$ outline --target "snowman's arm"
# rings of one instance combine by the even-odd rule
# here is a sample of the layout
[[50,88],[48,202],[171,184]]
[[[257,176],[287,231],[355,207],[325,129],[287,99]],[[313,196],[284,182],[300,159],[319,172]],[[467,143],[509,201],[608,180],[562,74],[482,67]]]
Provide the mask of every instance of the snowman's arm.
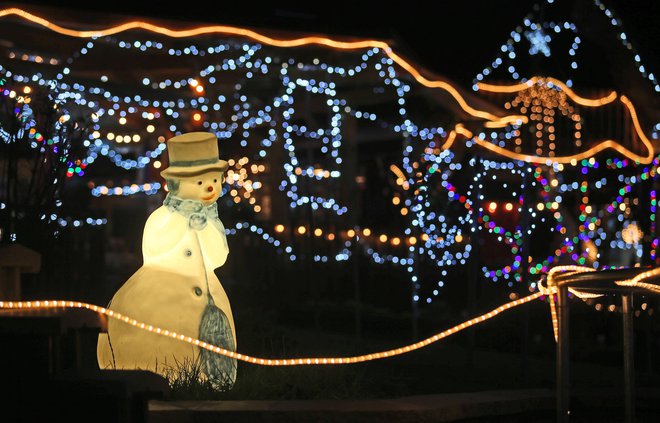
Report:
[[189,229],[186,219],[177,213],[172,213],[164,206],[159,208],[150,215],[145,224],[142,243],[143,254],[145,263],[157,260],[159,256],[166,254],[178,246],[185,236]]
[[196,232],[204,258],[205,264],[208,268],[214,269],[223,266],[225,263],[229,252],[224,225],[218,220],[216,220],[216,224],[209,224],[202,230]]
[[226,236],[226,231],[224,226],[222,222],[218,219],[220,223],[220,232],[221,244],[221,248],[224,252],[225,258],[227,254],[228,255],[229,251],[228,244]]

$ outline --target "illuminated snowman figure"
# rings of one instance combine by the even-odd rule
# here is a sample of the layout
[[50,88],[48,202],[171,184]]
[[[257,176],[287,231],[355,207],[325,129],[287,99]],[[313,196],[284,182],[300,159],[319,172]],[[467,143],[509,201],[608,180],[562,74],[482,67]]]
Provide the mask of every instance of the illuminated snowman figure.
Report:
[[[200,340],[232,351],[236,350],[235,326],[228,298],[213,270],[225,264],[228,252],[225,230],[218,217],[216,203],[222,191],[222,177],[229,165],[226,161],[218,159],[218,145],[214,133],[194,132],[173,137],[167,141],[170,166],[160,174],[166,179],[169,192],[162,206],[150,215],[145,225],[142,244],[144,264],[118,291],[112,299],[109,308],[146,324]],[[97,351],[99,366],[104,369],[144,369],[166,374],[168,368],[191,364],[200,365],[202,379],[209,379],[217,389],[229,389],[236,380],[236,360],[209,351],[179,340],[149,332],[115,319],[108,319],[108,334],[100,334]]]

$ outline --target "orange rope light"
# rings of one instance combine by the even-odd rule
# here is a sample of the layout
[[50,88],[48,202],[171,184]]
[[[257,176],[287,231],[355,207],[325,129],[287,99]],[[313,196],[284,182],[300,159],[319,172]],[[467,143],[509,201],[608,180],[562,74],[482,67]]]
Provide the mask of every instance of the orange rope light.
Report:
[[525,82],[512,85],[496,85],[479,82],[477,85],[479,89],[486,91],[500,93],[509,93],[518,92],[528,88],[537,83],[545,83],[545,85],[553,84],[559,87],[576,103],[584,106],[597,107],[608,104],[617,99],[617,94],[614,90],[606,96],[596,99],[588,99],[577,95],[574,91],[561,81],[551,77],[542,77],[536,76]]
[[[510,124],[521,124],[529,121],[525,115],[515,115],[499,116],[471,107],[455,87],[446,81],[427,79],[411,64],[393,51],[387,43],[375,40],[339,41],[325,37],[311,36],[289,39],[276,39],[247,29],[223,25],[202,26],[185,30],[175,30],[142,21],[133,21],[103,29],[82,31],[63,27],[19,8],[0,9],[0,17],[15,15],[55,32],[72,37],[83,38],[99,37],[136,29],[144,30],[174,38],[194,37],[198,35],[219,33],[246,37],[268,45],[286,48],[315,44],[343,50],[370,48],[379,48],[396,63],[408,72],[421,84],[427,87],[442,89],[449,93],[464,111],[473,116],[485,119],[484,126],[490,128],[500,128]],[[577,155],[560,157],[547,157],[519,154],[495,145],[477,137],[473,139],[479,145],[503,156],[532,163],[542,163],[546,162],[567,163],[589,157],[608,148],[613,149],[632,160],[647,164],[653,160],[654,148],[642,131],[633,104],[622,94],[619,99],[628,107],[633,119],[635,130],[649,152],[646,156],[640,156],[632,152],[613,140],[606,140],[586,151]],[[613,90],[608,96],[597,99],[588,99],[579,96],[564,83],[554,78],[537,76],[524,83],[509,85],[497,85],[478,83],[480,89],[493,92],[515,92],[523,90],[540,81],[550,82],[558,86],[574,101],[579,104],[592,107],[597,107],[613,102],[618,96]],[[463,128],[461,133],[457,127],[456,132],[472,138],[472,133]],[[453,142],[448,139],[443,148],[448,148]]]
[[655,277],[660,275],[660,268],[656,268],[642,273],[633,278],[629,280],[621,281],[617,281],[616,284],[620,286],[637,287],[641,288],[646,289],[655,293],[660,293],[660,286],[656,284],[652,284],[641,281],[643,281],[650,278]]
[[647,164],[652,162],[654,154],[654,148],[652,143],[644,133],[642,129],[635,109],[633,104],[625,95],[621,95],[620,100],[628,109],[630,114],[637,134],[648,150],[648,154],[643,158],[646,160],[637,160],[642,163]]
[[[555,296],[558,291],[558,286],[569,282],[558,284],[554,282],[554,274],[560,272],[578,273],[593,272],[596,270],[588,267],[572,265],[567,265],[563,266],[557,266],[551,269],[547,274],[546,287],[539,283],[539,292],[550,297],[550,303],[551,315],[555,340],[558,341],[558,319],[555,302]],[[660,286],[641,281],[654,277],[660,276],[660,268],[656,268],[642,273],[629,280],[614,282],[620,286],[636,287],[648,290],[655,293],[660,293]],[[582,299],[591,298],[595,298],[603,296],[602,294],[585,293],[569,287],[569,292]]]
[[[558,292],[558,286],[554,280],[554,274],[559,272],[582,273],[595,271],[595,269],[582,266],[572,265],[566,265],[562,266],[556,266],[549,270],[547,274],[546,285],[545,287],[539,282],[538,286],[540,294],[549,296],[550,300],[550,305],[551,317],[555,341],[558,342],[558,318],[555,301],[555,297]],[[575,295],[581,298],[593,297],[592,295],[586,294],[571,288],[568,290]],[[601,296],[596,293],[596,297]]]
[[476,136],[466,128],[457,126],[456,131],[460,134],[472,139],[477,144],[495,153],[512,159],[524,161],[530,163],[569,163],[591,157],[600,152],[607,149],[612,149],[630,159],[643,164],[648,164],[652,162],[654,157],[654,149],[652,143],[641,131],[635,110],[631,102],[621,95],[620,99],[628,108],[631,113],[634,125],[639,137],[647,148],[648,152],[644,157],[634,153],[612,139],[602,141],[589,149],[575,155],[551,157],[547,156],[538,156],[516,153],[496,145],[482,138]]
[[106,308],[87,303],[59,300],[12,302],[0,301],[0,309],[42,309],[65,308],[84,308],[124,322],[135,327],[154,333],[176,339],[221,355],[257,365],[274,366],[321,365],[342,364],[349,364],[370,361],[404,354],[427,346],[477,324],[481,323],[505,311],[529,302],[540,297],[543,293],[536,293],[504,304],[484,314],[455,326],[416,343],[394,349],[362,355],[345,357],[319,357],[275,359],[260,358],[238,353],[209,344],[203,341],[144,323]]
[[[645,164],[651,163],[654,157],[654,148],[652,143],[644,133],[642,129],[635,109],[631,101],[624,95],[618,96],[614,90],[606,96],[595,99],[589,99],[579,96],[563,82],[551,77],[533,77],[529,81],[512,85],[495,85],[484,83],[477,83],[480,90],[499,93],[512,93],[522,91],[538,83],[553,84],[559,87],[577,104],[590,107],[599,107],[611,103],[618,98],[627,108],[631,116],[635,130],[648,152],[644,157],[632,152],[619,143],[613,140],[606,140],[602,141],[590,149],[576,155],[559,157],[547,157],[519,154],[492,144],[476,136],[474,141],[483,147],[507,157],[533,163],[542,163],[546,162],[567,163],[591,157],[599,152],[609,148],[614,150],[632,160]],[[497,127],[497,122],[486,122],[483,126],[492,128]],[[473,135],[465,135],[470,137]]]
[[399,169],[396,165],[392,164],[391,166],[390,164],[390,169],[397,177],[397,184],[402,186],[407,191],[410,187],[406,177],[401,169]]
[[467,103],[457,90],[450,84],[444,81],[438,80],[430,80],[422,76],[418,70],[409,63],[392,51],[388,46],[386,53],[389,57],[406,70],[421,84],[430,88],[438,88],[443,89],[449,93],[458,103],[462,109],[473,116],[478,117],[505,125],[511,123],[515,123],[522,120],[523,122],[527,122],[527,117],[520,115],[512,115],[503,117],[499,117],[488,112],[477,110],[468,105]]
[[80,38],[89,38],[105,36],[136,29],[144,30],[174,38],[184,38],[207,34],[225,34],[246,37],[262,43],[278,47],[290,48],[314,44],[345,50],[372,48],[380,49],[397,64],[407,71],[421,84],[430,88],[437,88],[445,90],[455,99],[462,109],[470,115],[498,123],[504,126],[509,123],[514,123],[518,121],[526,121],[527,117],[515,115],[500,117],[488,112],[476,109],[470,106],[456,88],[447,82],[440,80],[431,80],[426,78],[411,64],[393,51],[387,43],[375,40],[345,41],[338,41],[325,37],[311,36],[289,39],[276,39],[251,30],[231,26],[221,25],[202,26],[185,30],[175,30],[142,21],[133,21],[103,29],[82,31],[63,27],[19,8],[7,8],[0,11],[0,17],[14,15],[44,27],[52,31],[68,36]]
[[443,144],[440,148],[441,150],[445,150],[451,147],[453,144],[456,138],[457,134],[456,130],[451,130],[447,137],[446,141]]

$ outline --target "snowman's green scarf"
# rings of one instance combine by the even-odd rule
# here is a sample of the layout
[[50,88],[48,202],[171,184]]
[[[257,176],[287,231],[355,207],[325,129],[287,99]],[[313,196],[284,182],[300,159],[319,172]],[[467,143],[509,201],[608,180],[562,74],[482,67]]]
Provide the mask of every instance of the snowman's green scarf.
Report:
[[183,199],[175,196],[169,192],[163,203],[170,212],[179,214],[187,218],[189,227],[196,230],[200,230],[204,229],[209,221],[212,223],[219,232],[224,233],[223,227],[218,215],[216,202],[206,206],[200,201],[188,199]]

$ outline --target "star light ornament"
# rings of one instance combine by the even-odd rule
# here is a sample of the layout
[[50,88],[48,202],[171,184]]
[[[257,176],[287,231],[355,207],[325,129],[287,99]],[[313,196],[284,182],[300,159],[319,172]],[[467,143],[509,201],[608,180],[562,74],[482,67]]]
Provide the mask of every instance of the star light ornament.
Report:
[[530,44],[529,55],[535,55],[541,52],[545,57],[550,57],[551,51],[549,45],[551,38],[550,36],[545,34],[541,28],[537,27],[534,31],[525,31],[524,33],[525,37],[529,40]]
[[209,381],[215,389],[224,390],[231,388],[236,380],[236,360],[181,341],[186,337],[196,338],[206,343],[232,351],[236,351],[235,330],[229,299],[213,271],[225,263],[228,253],[225,229],[217,214],[216,201],[222,193],[222,177],[229,163],[218,159],[217,139],[212,133],[194,132],[172,137],[168,142],[170,166],[161,173],[167,182],[169,192],[162,206],[152,213],[145,224],[143,243],[144,264],[115,294],[108,308],[143,322],[149,327],[167,328],[168,332],[176,332],[181,339],[164,338],[157,333],[145,332],[120,320],[109,320],[107,333],[99,335],[97,354],[100,367],[115,369],[145,369],[166,375],[199,366],[201,381]]

